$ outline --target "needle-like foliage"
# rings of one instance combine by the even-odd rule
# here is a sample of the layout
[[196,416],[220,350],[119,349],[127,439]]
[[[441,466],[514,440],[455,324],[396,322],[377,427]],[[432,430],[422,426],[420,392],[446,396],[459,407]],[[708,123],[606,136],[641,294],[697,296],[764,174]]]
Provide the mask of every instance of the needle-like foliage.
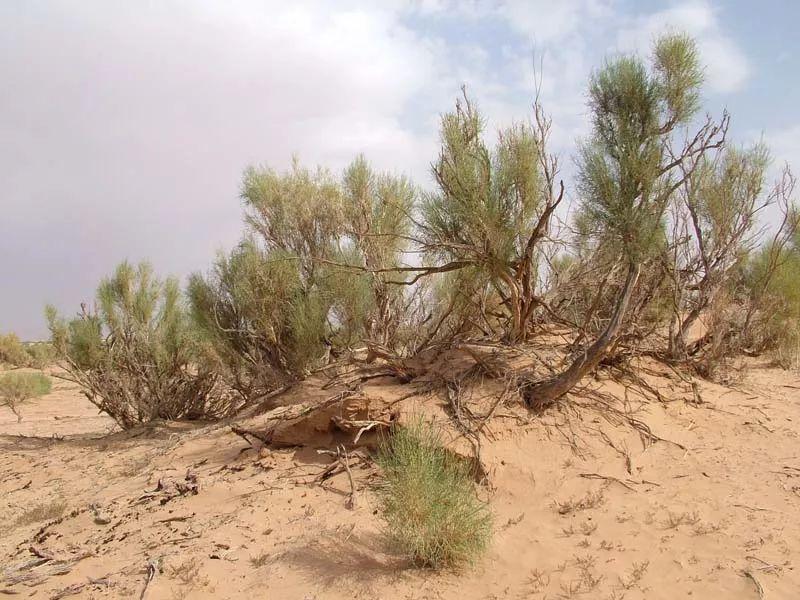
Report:
[[487,505],[477,498],[473,483],[463,463],[443,447],[437,431],[431,424],[418,419],[406,426],[394,428],[391,436],[382,447],[378,457],[384,480],[379,490],[382,514],[390,541],[398,551],[412,560],[416,565],[435,568],[442,567],[458,567],[471,564],[483,554],[490,540],[492,521]]
[[97,289],[95,310],[88,310],[84,304],[80,315],[68,321],[59,317],[54,308],[48,306],[47,315],[54,345],[65,360],[70,377],[79,384],[90,401],[112,417],[123,429],[158,419],[219,417],[230,409],[228,403],[214,394],[216,376],[198,362],[198,342],[176,278],[160,280],[147,262],[134,266],[125,262],[118,266],[112,276],[103,280]]

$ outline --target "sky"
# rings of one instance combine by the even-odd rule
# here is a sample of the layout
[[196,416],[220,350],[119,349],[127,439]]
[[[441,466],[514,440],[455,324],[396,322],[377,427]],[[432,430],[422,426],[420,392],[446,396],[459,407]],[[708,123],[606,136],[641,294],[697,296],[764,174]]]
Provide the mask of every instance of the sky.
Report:
[[725,107],[732,113],[731,138],[742,144],[763,139],[771,146],[776,167],[786,161],[800,166],[800,43],[794,28],[800,19],[800,2],[777,0],[680,0],[673,2],[622,0],[509,0],[255,1],[1,0],[0,5],[0,333],[14,331],[28,341],[47,337],[42,306],[52,302],[67,316],[92,299],[98,281],[123,260],[150,260],[160,273],[181,276],[208,268],[217,251],[233,246],[242,233],[239,189],[243,169],[257,163],[284,170],[296,154],[304,164],[340,171],[360,152],[378,169],[411,176],[420,186],[431,186],[429,167],[437,152],[438,122],[465,86],[486,117],[489,132],[530,117],[536,74],[541,80],[541,101],[553,120],[552,146],[565,166],[567,189],[576,141],[589,132],[584,90],[590,73],[608,57],[627,52],[646,52],[654,36],[665,31],[685,31],[696,37],[706,69],[705,110],[717,117]]

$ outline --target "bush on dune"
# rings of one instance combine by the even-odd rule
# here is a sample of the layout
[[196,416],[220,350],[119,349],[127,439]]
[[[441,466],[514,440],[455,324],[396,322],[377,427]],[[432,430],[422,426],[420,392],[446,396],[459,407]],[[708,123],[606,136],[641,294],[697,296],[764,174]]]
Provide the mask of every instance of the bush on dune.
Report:
[[63,358],[70,378],[79,384],[87,398],[124,428],[159,419],[182,419],[215,418],[227,414],[231,407],[225,397],[216,393],[217,376],[198,363],[200,347],[177,281],[173,279],[159,280],[146,262],[134,267],[126,262],[118,266],[112,276],[102,281],[97,291],[97,307],[93,312],[84,308],[76,318],[68,321],[57,316],[55,309],[48,307],[47,316],[55,348]]
[[438,433],[434,426],[419,419],[406,426],[396,426],[380,451],[378,460],[383,472],[384,482],[379,491],[382,516],[385,522],[387,536],[394,547],[418,566],[433,567],[457,567],[474,563],[487,548],[491,535],[491,515],[487,506],[476,497],[474,484],[464,463],[443,447]]
[[6,363],[15,366],[27,366],[30,357],[21,341],[17,335],[13,333],[4,335],[0,335],[0,363]]
[[19,404],[31,399],[43,396],[49,393],[51,389],[51,381],[48,377],[41,373],[19,372],[11,372],[0,376],[0,399],[17,417],[18,421],[22,421],[22,416],[19,410]]

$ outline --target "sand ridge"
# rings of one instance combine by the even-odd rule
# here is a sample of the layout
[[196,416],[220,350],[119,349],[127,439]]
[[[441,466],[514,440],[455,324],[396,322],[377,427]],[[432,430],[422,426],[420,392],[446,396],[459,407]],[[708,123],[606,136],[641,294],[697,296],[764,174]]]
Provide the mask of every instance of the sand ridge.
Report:
[[[312,447],[274,449],[251,446],[227,427],[180,423],[120,432],[68,383],[58,380],[51,395],[24,405],[22,423],[0,408],[0,551],[3,557],[0,591],[35,598],[139,598],[146,586],[146,598],[434,599],[600,598],[604,599],[742,598],[797,598],[800,577],[794,565],[800,546],[800,376],[747,359],[740,379],[732,388],[697,380],[700,405],[689,383],[668,369],[650,364],[648,382],[661,392],[663,402],[647,399],[600,375],[588,387],[632,410],[654,436],[609,418],[590,398],[536,417],[514,402],[502,405],[482,433],[481,456],[490,482],[480,492],[491,501],[496,527],[490,553],[474,568],[458,573],[416,571],[384,546],[371,487],[377,479],[376,467],[357,450],[350,457],[358,497],[354,509],[347,506],[351,490],[346,472],[329,468],[335,458]],[[408,388],[390,380],[374,380],[364,385],[364,393],[401,395]],[[492,402],[492,387],[469,396],[477,408]],[[298,397],[323,396],[321,389],[298,389]],[[430,406],[443,401],[433,396],[417,402]]]

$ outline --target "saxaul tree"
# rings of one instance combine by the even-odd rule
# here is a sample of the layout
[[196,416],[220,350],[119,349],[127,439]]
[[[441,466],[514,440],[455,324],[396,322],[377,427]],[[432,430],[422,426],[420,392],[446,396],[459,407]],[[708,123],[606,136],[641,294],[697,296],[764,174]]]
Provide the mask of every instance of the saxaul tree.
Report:
[[704,158],[691,176],[686,177],[676,197],[670,251],[673,258],[671,270],[674,295],[673,315],[670,323],[668,355],[676,361],[687,358],[686,340],[690,329],[713,302],[716,296],[727,287],[733,276],[759,240],[758,216],[766,208],[776,203],[782,188],[777,186],[765,194],[765,176],[769,161],[769,153],[765,146],[759,144],[749,149],[728,148],[715,156]]
[[79,315],[68,320],[58,316],[53,307],[47,307],[47,317],[54,345],[65,365],[68,378],[79,384],[88,400],[126,429],[144,423],[159,419],[173,420],[221,417],[236,409],[238,405],[216,389],[217,375],[200,362],[200,346],[177,280],[173,278],[161,279],[155,275],[151,266],[145,262],[135,266],[126,262],[119,265],[111,276],[102,280],[96,292],[96,309],[83,304]]
[[412,214],[416,193],[415,188],[407,178],[375,173],[363,156],[358,156],[345,171],[342,184],[343,192],[343,246],[350,259],[347,263],[364,269],[370,288],[368,296],[362,300],[368,305],[361,313],[365,336],[370,342],[391,349],[397,340],[397,332],[403,321],[405,309],[403,287],[391,283],[397,277],[386,270],[401,262],[402,255],[409,245]]
[[582,214],[595,225],[589,229],[600,243],[613,247],[625,274],[606,325],[594,341],[576,350],[567,368],[546,380],[532,380],[524,385],[523,394],[530,407],[543,408],[564,395],[599,364],[624,327],[630,304],[644,265],[648,263],[663,236],[663,220],[666,209],[675,193],[695,171],[706,153],[723,145],[728,124],[727,114],[718,123],[708,117],[692,136],[681,137],[682,129],[691,123],[699,108],[699,94],[703,78],[695,43],[684,35],[667,35],[655,41],[649,66],[637,56],[624,56],[611,60],[592,76],[589,87],[589,106],[592,117],[592,136],[581,146],[579,161],[579,186]]
[[421,218],[417,224],[417,242],[428,257],[436,261],[435,265],[418,269],[415,279],[435,273],[462,271],[462,290],[475,295],[477,281],[497,297],[504,313],[500,315],[503,337],[510,342],[524,341],[529,335],[531,320],[538,309],[546,310],[546,304],[537,292],[540,245],[548,234],[552,217],[563,198],[563,184],[557,183],[558,165],[557,158],[546,151],[550,122],[537,102],[532,123],[519,123],[500,132],[494,149],[487,146],[483,136],[485,124],[478,110],[464,93],[454,112],[443,115],[441,127],[441,153],[431,168],[438,188],[423,198],[420,209]]
[[290,170],[281,174],[269,168],[249,168],[245,173],[241,193],[245,208],[246,233],[241,243],[228,254],[221,254],[209,275],[195,274],[190,278],[189,295],[195,320],[208,344],[209,356],[241,396],[252,400],[303,378],[330,355],[365,339],[381,344],[390,343],[401,319],[402,292],[387,284],[389,262],[394,265],[404,246],[414,188],[405,178],[373,173],[365,159],[358,157],[339,180],[324,169],[308,170],[295,160]]

